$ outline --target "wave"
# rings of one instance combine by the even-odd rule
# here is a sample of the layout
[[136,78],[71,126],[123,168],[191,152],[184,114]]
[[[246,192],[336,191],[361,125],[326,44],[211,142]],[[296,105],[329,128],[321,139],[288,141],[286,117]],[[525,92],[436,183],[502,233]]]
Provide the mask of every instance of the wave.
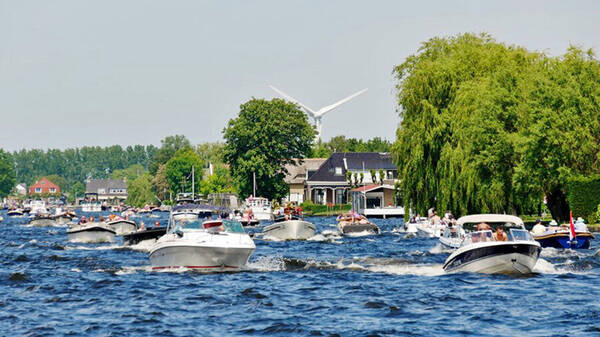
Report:
[[67,246],[66,245],[65,250],[106,250],[121,249],[125,247],[117,244],[111,244],[113,245],[93,246]]

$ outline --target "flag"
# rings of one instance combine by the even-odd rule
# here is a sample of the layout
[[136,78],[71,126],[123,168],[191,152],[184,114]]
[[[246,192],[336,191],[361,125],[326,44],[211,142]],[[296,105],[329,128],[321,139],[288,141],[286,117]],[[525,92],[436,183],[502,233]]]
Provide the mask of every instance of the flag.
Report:
[[572,212],[570,212],[570,241],[572,241],[575,237],[576,239],[576,233],[574,227],[573,219],[572,214]]

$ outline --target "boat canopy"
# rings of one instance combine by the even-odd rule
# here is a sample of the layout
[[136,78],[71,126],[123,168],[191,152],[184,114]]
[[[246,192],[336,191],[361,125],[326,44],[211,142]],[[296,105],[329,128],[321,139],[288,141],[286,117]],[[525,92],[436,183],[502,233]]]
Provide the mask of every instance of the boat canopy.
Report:
[[471,215],[460,217],[457,221],[457,225],[462,225],[466,223],[479,223],[483,222],[498,223],[512,223],[518,226],[524,226],[523,220],[516,216],[511,215],[499,214],[478,214],[476,215]]

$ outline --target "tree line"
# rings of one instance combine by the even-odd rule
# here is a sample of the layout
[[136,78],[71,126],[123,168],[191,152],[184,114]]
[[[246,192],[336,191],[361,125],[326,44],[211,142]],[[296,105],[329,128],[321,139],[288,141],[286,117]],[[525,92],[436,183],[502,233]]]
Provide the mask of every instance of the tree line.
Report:
[[431,39],[423,43],[416,53],[394,68],[397,84],[400,124],[392,151],[398,167],[405,205],[421,213],[431,206],[461,214],[492,212],[520,214],[536,214],[544,198],[554,218],[563,221],[568,220],[567,184],[572,177],[593,175],[600,172],[600,64],[592,51],[571,46],[563,56],[554,57],[517,46],[500,43],[487,34],[464,34],[452,37]]

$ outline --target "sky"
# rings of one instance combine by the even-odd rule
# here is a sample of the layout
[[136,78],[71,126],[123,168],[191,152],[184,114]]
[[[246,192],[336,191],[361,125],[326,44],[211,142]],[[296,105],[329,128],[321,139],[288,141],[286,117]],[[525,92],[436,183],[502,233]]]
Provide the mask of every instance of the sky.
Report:
[[183,134],[193,143],[222,141],[222,131],[229,119],[236,117],[240,105],[253,97],[270,99],[279,96],[267,86],[272,84],[315,110],[364,88],[369,91],[325,115],[323,119],[323,140],[339,135],[367,139],[378,136],[393,141],[398,123],[393,67],[418,50],[421,43],[431,38],[470,32],[487,32],[500,41],[559,56],[572,44],[600,52],[600,1],[257,1],[199,1],[105,0],[101,1],[61,0],[48,1],[0,0],[0,148],[12,151],[24,148],[66,148],[84,146],[151,144],[160,145],[160,140],[169,135]]

